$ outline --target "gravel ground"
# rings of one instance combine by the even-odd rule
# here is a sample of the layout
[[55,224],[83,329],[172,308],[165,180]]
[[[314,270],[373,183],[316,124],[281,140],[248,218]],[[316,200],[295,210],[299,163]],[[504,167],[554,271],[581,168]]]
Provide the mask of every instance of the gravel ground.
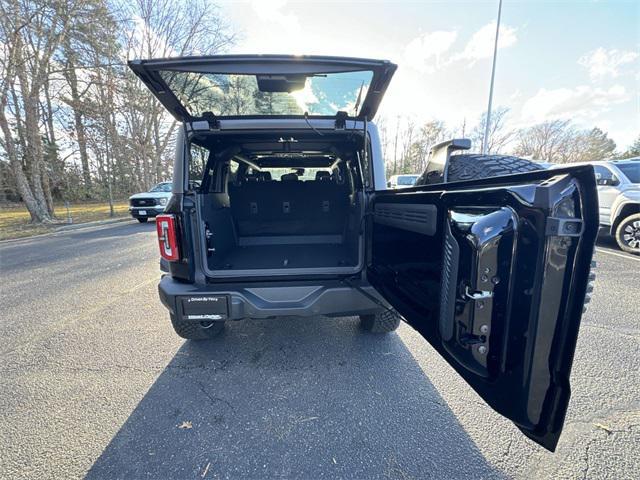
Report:
[[157,295],[158,263],[153,223],[144,225],[129,223],[68,232],[0,245],[0,409],[0,478],[248,478],[613,478],[636,478],[640,467],[639,343],[640,297],[640,259],[616,251],[605,238],[596,254],[599,265],[595,296],[583,320],[572,376],[573,394],[564,432],[554,455],[525,439],[511,423],[490,410],[416,332],[406,325],[387,337],[362,334],[355,319],[285,319],[231,323],[221,338],[203,343],[186,342],[174,335]]

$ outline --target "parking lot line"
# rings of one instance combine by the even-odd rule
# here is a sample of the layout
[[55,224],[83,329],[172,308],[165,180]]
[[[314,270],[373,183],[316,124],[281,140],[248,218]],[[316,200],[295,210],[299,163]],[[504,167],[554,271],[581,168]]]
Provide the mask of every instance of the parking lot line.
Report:
[[595,251],[605,253],[612,255],[632,260],[639,261],[640,261],[640,257],[636,257],[629,255],[628,255],[621,253],[615,252],[605,249],[597,247]]

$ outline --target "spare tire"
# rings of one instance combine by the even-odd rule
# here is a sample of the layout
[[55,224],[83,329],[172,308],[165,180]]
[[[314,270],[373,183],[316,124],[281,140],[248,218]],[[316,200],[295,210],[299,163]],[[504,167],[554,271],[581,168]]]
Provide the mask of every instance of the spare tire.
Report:
[[513,156],[501,155],[461,154],[459,155],[450,155],[448,166],[448,181],[458,181],[471,180],[529,172],[544,169],[542,166],[532,161]]

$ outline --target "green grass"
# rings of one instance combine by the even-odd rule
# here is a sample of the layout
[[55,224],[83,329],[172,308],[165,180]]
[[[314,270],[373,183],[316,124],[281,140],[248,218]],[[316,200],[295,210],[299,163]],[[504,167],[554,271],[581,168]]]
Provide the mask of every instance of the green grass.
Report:
[[[63,204],[55,204],[56,222],[50,225],[33,224],[26,208],[22,205],[0,206],[0,240],[27,237],[52,231],[61,226],[67,224],[67,210]],[[105,203],[89,202],[91,203],[79,203],[70,205],[69,210],[74,225],[98,220],[109,219],[109,206]],[[114,218],[128,216],[128,202],[114,202]]]

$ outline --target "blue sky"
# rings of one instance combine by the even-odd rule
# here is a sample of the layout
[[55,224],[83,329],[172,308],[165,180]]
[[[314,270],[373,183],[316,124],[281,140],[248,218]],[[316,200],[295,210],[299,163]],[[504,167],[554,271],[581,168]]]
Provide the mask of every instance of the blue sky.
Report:
[[[381,113],[386,116],[409,115],[420,121],[439,118],[455,129],[465,120],[472,125],[486,108],[497,1],[348,2],[344,1],[300,2],[281,0],[262,0],[254,2],[220,1],[221,12],[240,36],[231,53],[279,53],[357,56],[388,59],[398,64],[399,68],[383,103]],[[599,127],[607,131],[622,150],[640,134],[640,1],[524,1],[504,0],[494,99],[494,106],[510,107],[509,126],[517,128],[556,118],[570,119],[580,128]]]

